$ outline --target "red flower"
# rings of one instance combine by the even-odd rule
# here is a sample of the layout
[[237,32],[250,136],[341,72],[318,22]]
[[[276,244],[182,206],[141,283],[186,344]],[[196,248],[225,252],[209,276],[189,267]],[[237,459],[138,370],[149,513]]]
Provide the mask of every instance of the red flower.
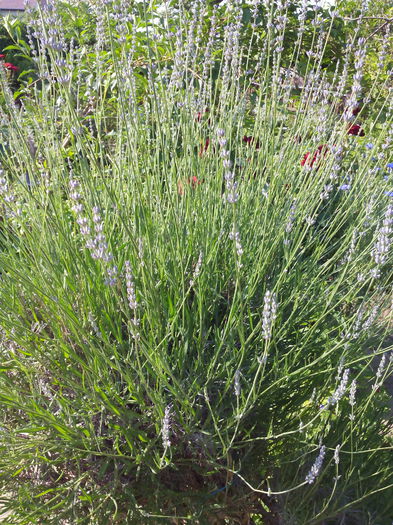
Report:
[[357,124],[353,124],[355,125],[351,125],[348,129],[347,134],[358,136],[365,136],[365,133],[361,126]]
[[193,176],[187,180],[188,184],[193,188],[194,188],[202,182],[204,182],[200,180],[195,176]]
[[[196,118],[194,119],[198,122],[201,122],[204,116],[205,115],[209,113],[209,109],[208,108],[203,112],[198,112]],[[208,119],[208,123],[210,124],[210,119]]]
[[317,162],[319,167],[320,162],[322,159],[322,155],[324,158],[329,150],[328,146],[326,144],[324,145],[319,145],[315,151],[312,157],[312,159],[310,158],[311,154],[310,151],[306,153],[301,161],[301,165],[303,166],[307,164],[307,165],[311,167]]
[[256,139],[252,136],[248,136],[244,135],[242,141],[245,143],[249,145],[255,145],[255,148],[258,149],[260,148],[260,144],[258,140],[254,140]]
[[[200,184],[204,182],[204,179],[200,180],[197,176],[193,176],[184,181],[193,189],[194,189]],[[184,186],[183,181],[179,180],[177,186],[179,195],[183,195],[184,193]]]
[[5,57],[5,55],[4,54],[0,54],[0,59],[4,59]]
[[5,62],[4,64],[3,62],[3,67],[4,67],[9,70],[16,71],[20,70],[18,69],[20,68],[11,63]]
[[208,150],[210,143],[210,137],[206,138],[205,143],[201,148],[199,152],[199,156],[202,156]]

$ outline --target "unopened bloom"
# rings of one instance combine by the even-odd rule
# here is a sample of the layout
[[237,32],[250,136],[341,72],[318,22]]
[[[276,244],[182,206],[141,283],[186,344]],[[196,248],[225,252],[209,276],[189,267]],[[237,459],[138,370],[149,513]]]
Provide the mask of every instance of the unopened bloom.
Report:
[[383,374],[385,368],[386,362],[386,355],[385,353],[382,357],[376,373],[376,381],[374,387],[374,389],[378,387],[379,385],[378,381],[379,381]]
[[374,322],[377,318],[379,311],[379,306],[377,305],[372,308],[372,309],[369,316],[368,317],[364,322],[362,326],[362,329],[366,331],[370,329]]
[[272,333],[272,327],[277,315],[277,306],[276,295],[268,290],[265,294],[264,299],[264,303],[262,325],[262,330],[263,337],[266,341],[271,337]]
[[341,446],[342,445],[338,444],[335,449],[334,454],[334,458],[335,464],[339,465],[339,453]]
[[132,273],[130,261],[126,260],[128,261],[125,261],[125,271],[126,281],[127,297],[131,310],[135,310],[136,309],[138,305],[136,297],[134,281],[133,275]]
[[349,398],[349,402],[352,407],[356,404],[355,396],[356,392],[357,384],[355,379],[354,379],[351,384],[350,389]]
[[285,226],[285,232],[289,234],[293,229],[294,224],[295,220],[296,212],[296,199],[292,204],[291,206],[288,220]]
[[144,259],[144,251],[143,242],[142,238],[138,238],[138,257],[140,262],[140,266],[142,267],[145,266]]
[[377,233],[377,239],[375,243],[373,248],[372,255],[374,260],[377,265],[381,265],[386,262],[391,243],[391,238],[393,218],[393,205],[389,205],[386,211],[382,224]]
[[243,249],[241,243],[240,236],[239,232],[235,229],[233,231],[229,233],[229,239],[235,241],[236,252],[239,258],[241,257],[243,253]]
[[192,278],[190,281],[190,286],[194,286],[196,279],[199,277],[201,269],[202,264],[202,260],[203,256],[202,251],[201,251],[197,262],[195,266]]
[[240,395],[241,390],[240,379],[240,370],[236,370],[234,378],[234,388],[236,397],[239,397]]

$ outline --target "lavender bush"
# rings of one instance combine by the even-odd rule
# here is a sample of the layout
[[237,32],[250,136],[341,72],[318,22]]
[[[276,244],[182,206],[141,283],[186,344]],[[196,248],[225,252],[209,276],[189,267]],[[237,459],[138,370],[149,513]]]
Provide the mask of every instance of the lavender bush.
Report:
[[[393,517],[392,421],[385,383],[392,371],[392,347],[386,342],[392,313],[392,172],[393,108],[392,78],[385,61],[369,90],[362,88],[368,45],[359,32],[366,7],[349,39],[344,60],[332,73],[321,67],[336,13],[303,6],[297,13],[299,25],[291,53],[284,52],[289,2],[254,2],[248,20],[238,0],[212,7],[201,1],[150,4],[105,0],[81,2],[97,31],[92,44],[63,24],[68,6],[44,0],[30,14],[27,43],[15,43],[36,69],[39,81],[24,82],[16,105],[7,76],[0,70],[3,103],[0,110],[0,300],[1,398],[0,481],[3,507],[11,511],[7,524],[123,524],[127,523],[274,524],[388,523]],[[295,72],[306,62],[300,87]],[[310,47],[302,38],[311,32]]]

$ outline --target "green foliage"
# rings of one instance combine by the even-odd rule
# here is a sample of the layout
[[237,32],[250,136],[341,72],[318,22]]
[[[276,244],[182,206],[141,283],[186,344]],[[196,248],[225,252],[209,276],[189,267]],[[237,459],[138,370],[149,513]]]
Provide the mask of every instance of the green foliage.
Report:
[[23,20],[17,18],[13,19],[8,16],[2,19],[2,23],[0,26],[0,45],[1,53],[6,55],[6,62],[10,62],[16,65],[19,69],[23,71],[31,69],[31,60],[28,59],[26,53],[29,53],[29,47],[26,41],[26,29]]

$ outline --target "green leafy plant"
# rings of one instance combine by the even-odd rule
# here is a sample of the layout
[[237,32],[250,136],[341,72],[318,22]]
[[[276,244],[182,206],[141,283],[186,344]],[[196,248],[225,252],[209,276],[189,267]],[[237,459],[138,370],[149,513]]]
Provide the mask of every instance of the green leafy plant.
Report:
[[[303,14],[289,60],[283,47],[288,5],[250,11],[248,19],[238,1],[212,10],[197,2],[190,12],[178,4],[83,3],[97,32],[86,41],[77,22],[73,33],[64,23],[61,9],[76,9],[50,1],[40,4],[28,29],[36,39],[24,52],[34,60],[39,83],[24,81],[22,107],[16,108],[7,78],[2,71],[0,210],[0,314],[1,340],[0,399],[2,404],[0,482],[8,524],[161,523],[240,524],[259,519],[263,523],[350,523],[356,514],[382,524],[393,517],[388,495],[393,486],[391,420],[385,382],[392,372],[391,346],[386,344],[392,301],[392,172],[393,108],[386,69],[362,92],[365,58],[364,41],[355,36],[333,78],[322,67],[332,24],[317,9]],[[313,14],[314,22],[304,43],[301,28]],[[303,85],[295,85],[299,63],[305,64]],[[268,30],[264,35],[253,23],[260,16]]]

